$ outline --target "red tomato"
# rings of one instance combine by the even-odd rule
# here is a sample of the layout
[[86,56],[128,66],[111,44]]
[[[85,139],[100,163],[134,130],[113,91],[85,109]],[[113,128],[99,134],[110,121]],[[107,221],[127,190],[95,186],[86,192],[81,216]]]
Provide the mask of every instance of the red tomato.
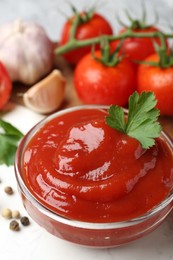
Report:
[[[99,36],[105,34],[110,36],[113,32],[111,27],[107,20],[99,14],[95,13],[92,17],[91,19],[84,23],[82,23],[78,26],[77,30],[76,35],[75,34],[76,39],[81,40],[87,39]],[[91,46],[87,46],[69,52],[65,54],[64,55],[64,56],[68,62],[73,64],[77,64],[78,62],[83,56],[91,51]],[[63,45],[67,43],[69,39],[69,36],[73,21],[74,21],[74,17],[73,17],[67,21],[64,25],[60,41],[60,45]],[[84,12],[81,16],[86,14]]]
[[9,75],[7,71],[3,65],[4,64],[0,63],[0,109],[4,107],[4,106],[8,101],[10,97],[12,88],[12,83]]
[[[135,91],[136,87],[136,80],[135,69],[132,63],[126,58],[122,59],[116,66],[110,67],[106,66],[99,62],[94,59],[91,54],[88,54],[79,62],[75,70],[74,75],[74,84],[77,92],[80,98],[84,103],[93,104],[101,104],[105,105],[116,104],[122,106],[126,105],[130,94],[131,95]],[[102,54],[98,51],[94,54],[98,57]]]
[[[132,60],[143,60],[153,53],[155,53],[154,44],[153,46],[153,41],[159,44],[160,44],[160,40],[157,38],[126,38],[123,43],[121,48],[121,52],[126,54],[128,58],[129,58]],[[158,30],[158,29],[152,26],[144,29],[133,29],[134,32],[144,33],[157,32]],[[111,49],[114,50],[119,42],[120,41],[112,41],[111,44]],[[126,29],[122,29],[120,32],[120,34],[128,30]]]
[[[155,94],[158,101],[157,106],[157,107],[160,111],[162,115],[173,115],[173,67],[166,68],[162,69],[163,68],[147,65],[141,64],[138,69],[137,82],[137,88],[139,92],[146,91],[153,91]],[[148,57],[145,61],[151,61],[158,62],[159,58],[157,54],[153,54]]]

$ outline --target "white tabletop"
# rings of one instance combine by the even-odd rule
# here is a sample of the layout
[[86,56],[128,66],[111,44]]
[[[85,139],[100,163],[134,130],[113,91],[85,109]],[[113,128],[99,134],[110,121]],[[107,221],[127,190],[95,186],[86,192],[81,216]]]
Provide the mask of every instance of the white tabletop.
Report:
[[[0,216],[0,259],[5,260],[17,259],[20,260],[53,260],[57,259],[66,260],[70,259],[81,260],[144,260],[148,259],[157,260],[162,260],[173,259],[173,211],[158,229],[144,238],[122,247],[111,249],[92,249],[78,246],[64,241],[52,236],[40,227],[32,220],[30,226],[21,228],[21,232],[14,232],[8,229],[9,221]],[[50,37],[54,40],[58,39],[61,29],[62,24],[66,18],[60,14],[59,10],[69,15],[70,11],[69,5],[64,0],[53,0],[49,1],[43,0],[20,0],[16,1],[11,0],[7,1],[0,1],[0,8],[1,12],[0,19],[0,25],[10,20],[21,17],[25,19],[37,21],[45,27]],[[0,212],[3,207],[8,207],[12,209],[18,209],[23,216],[27,214],[21,202],[17,189],[13,167],[7,167],[3,165],[0,168]],[[25,133],[36,123],[44,117],[31,111],[21,106],[15,106],[12,111],[8,112],[3,118],[13,124]],[[140,4],[143,1],[117,0],[103,1],[99,11],[104,14],[114,25],[115,32],[119,26],[115,19],[115,14],[119,12],[123,17],[122,10],[125,6],[129,9],[134,10],[134,13],[141,13]],[[149,19],[152,23],[153,11],[156,5],[160,18],[160,26],[165,26],[165,21],[171,23],[171,15],[173,12],[173,0],[149,0],[145,1],[147,9],[149,12]],[[97,1],[72,0],[73,4],[78,6],[80,10],[83,5],[85,7]],[[14,187],[14,195],[10,196],[4,193],[4,187],[8,185]]]

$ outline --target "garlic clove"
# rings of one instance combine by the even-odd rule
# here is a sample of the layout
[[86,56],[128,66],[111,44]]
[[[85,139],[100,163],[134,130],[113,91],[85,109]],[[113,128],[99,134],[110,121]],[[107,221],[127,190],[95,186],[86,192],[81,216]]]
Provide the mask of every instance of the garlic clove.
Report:
[[59,70],[55,69],[48,76],[31,87],[28,91],[24,93],[23,98],[23,99],[25,106],[36,112],[45,114],[50,113],[58,109],[62,103],[62,102],[64,98],[66,81],[62,74]]

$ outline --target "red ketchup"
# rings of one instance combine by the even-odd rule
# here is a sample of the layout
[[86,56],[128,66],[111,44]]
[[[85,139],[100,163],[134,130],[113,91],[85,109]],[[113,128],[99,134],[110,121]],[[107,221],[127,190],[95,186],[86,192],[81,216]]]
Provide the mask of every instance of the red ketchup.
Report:
[[170,148],[163,138],[157,138],[154,146],[147,150],[143,149],[138,141],[106,125],[105,121],[106,111],[99,109],[82,109],[63,114],[51,120],[42,127],[32,138],[25,149],[23,158],[24,179],[27,186],[34,196],[46,207],[60,215],[70,219],[91,222],[113,222],[126,220],[137,217],[147,212],[162,201],[169,194],[173,187],[173,155]]

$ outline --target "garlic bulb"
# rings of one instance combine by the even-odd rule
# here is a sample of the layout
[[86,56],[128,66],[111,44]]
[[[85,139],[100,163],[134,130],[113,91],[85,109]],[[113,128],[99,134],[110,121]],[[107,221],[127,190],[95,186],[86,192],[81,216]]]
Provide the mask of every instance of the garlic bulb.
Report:
[[19,81],[25,84],[33,84],[50,71],[53,65],[53,44],[46,34],[45,30],[39,25],[35,23],[31,22],[26,22],[21,20],[17,20],[0,27],[0,59],[5,66],[8,71],[12,81]]

